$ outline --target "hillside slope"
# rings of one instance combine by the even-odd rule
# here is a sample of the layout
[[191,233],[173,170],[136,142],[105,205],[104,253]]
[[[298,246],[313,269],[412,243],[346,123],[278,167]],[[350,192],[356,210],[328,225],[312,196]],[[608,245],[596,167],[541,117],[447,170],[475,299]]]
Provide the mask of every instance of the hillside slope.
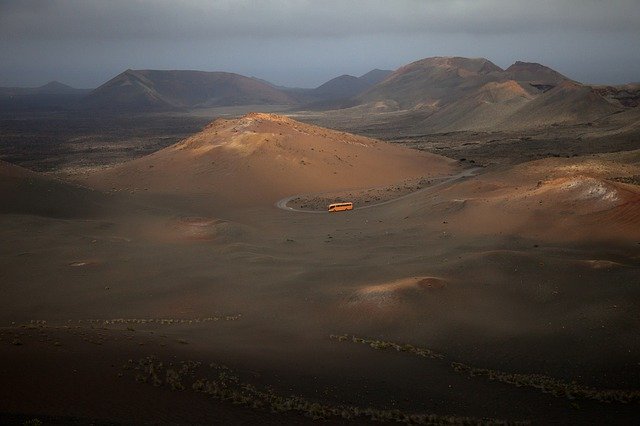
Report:
[[317,193],[349,189],[377,187],[419,177],[448,174],[457,167],[453,161],[439,156],[420,152],[371,139],[301,123],[285,117],[271,114],[253,113],[238,119],[230,120],[218,119],[196,134],[179,143],[148,156],[137,159],[108,170],[89,175],[85,180],[89,185],[104,189],[124,189],[149,193],[211,194],[211,199],[217,202],[236,205],[271,205],[282,197],[303,193]]
[[424,106],[440,106],[459,98],[471,90],[493,81],[498,81],[502,79],[502,69],[485,58],[436,57],[425,59],[411,63],[400,68],[358,99],[362,103],[393,100],[402,109]]
[[356,98],[357,114],[365,108],[373,110],[372,106],[385,105],[386,110],[394,110],[403,117],[401,122],[413,132],[434,132],[476,130],[513,130],[557,124],[588,123],[620,111],[633,102],[628,102],[628,90],[624,94],[625,104],[606,90],[580,84],[541,64],[518,61],[504,70],[484,58],[436,57],[421,60],[401,67],[382,82]]

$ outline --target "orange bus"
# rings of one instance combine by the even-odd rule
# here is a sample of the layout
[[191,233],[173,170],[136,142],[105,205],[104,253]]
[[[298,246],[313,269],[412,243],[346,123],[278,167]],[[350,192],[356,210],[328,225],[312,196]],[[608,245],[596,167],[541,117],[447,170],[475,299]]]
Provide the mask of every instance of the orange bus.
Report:
[[329,205],[328,207],[328,211],[331,212],[337,212],[342,211],[353,210],[353,203],[351,202],[343,202],[341,203],[334,203]]

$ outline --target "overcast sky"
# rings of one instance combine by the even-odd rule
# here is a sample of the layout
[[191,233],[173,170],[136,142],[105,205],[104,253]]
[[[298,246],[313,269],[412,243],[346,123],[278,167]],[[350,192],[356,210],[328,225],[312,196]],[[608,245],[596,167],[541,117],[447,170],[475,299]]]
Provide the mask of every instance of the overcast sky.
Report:
[[486,57],[503,68],[518,60],[543,63],[578,81],[614,84],[640,80],[640,0],[246,0],[0,0],[0,86],[33,86],[56,80],[78,87],[95,87],[126,69],[193,69],[211,71],[228,71],[261,78],[287,86],[314,87],[333,77],[343,74],[360,75],[374,68],[391,69],[422,58],[433,56]]

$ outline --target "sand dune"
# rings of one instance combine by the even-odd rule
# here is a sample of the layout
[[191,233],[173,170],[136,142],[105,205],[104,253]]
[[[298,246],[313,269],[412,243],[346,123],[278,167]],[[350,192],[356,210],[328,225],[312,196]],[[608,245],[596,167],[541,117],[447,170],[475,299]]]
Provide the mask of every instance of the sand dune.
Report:
[[137,192],[171,194],[199,194],[208,196],[212,202],[229,203],[236,205],[272,204],[280,198],[299,193],[323,192],[382,186],[412,178],[449,174],[456,167],[454,162],[439,156],[415,151],[374,140],[301,123],[282,116],[255,113],[235,120],[216,120],[199,133],[173,146],[114,168],[87,176],[85,182],[94,187],[106,190],[127,190]]

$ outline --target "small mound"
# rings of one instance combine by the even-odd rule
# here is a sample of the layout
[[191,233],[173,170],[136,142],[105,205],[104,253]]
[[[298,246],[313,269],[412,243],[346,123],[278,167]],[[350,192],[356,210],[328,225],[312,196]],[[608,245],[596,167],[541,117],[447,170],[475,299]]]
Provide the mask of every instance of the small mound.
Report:
[[560,179],[559,186],[560,190],[571,193],[576,200],[584,200],[603,201],[615,204],[619,201],[620,197],[616,188],[598,179],[589,177],[580,176],[567,179]]
[[418,282],[415,284],[418,288],[430,290],[437,290],[445,288],[446,284],[444,280],[438,278],[432,277],[427,277],[423,278],[418,278]]
[[633,181],[633,176],[638,173],[637,165],[629,164],[623,164],[608,160],[575,158],[577,159],[546,159],[518,165],[507,174],[500,176],[499,182],[514,181],[516,191],[505,191],[506,196],[516,199],[531,199],[538,198],[544,202],[551,201],[557,206],[565,205],[569,203],[577,204],[587,212],[597,211],[618,206],[637,199],[638,195],[637,189],[629,185],[623,185],[628,181]]
[[585,175],[601,177],[606,177],[611,175],[615,175],[626,170],[626,169],[633,170],[631,167],[612,161],[592,160],[586,159],[588,160],[581,159],[579,162],[562,165],[558,165],[554,170],[555,173],[573,176],[578,175]]
[[242,236],[243,232],[241,226],[227,221],[214,218],[200,217],[180,217],[174,224],[174,230],[177,234],[177,238],[181,238],[193,240],[223,240],[236,239]]
[[526,91],[522,86],[515,81],[511,80],[503,82],[490,82],[481,87],[478,92],[478,98],[488,102],[496,103],[505,102],[517,98],[531,99],[534,97]]
[[69,263],[68,266],[73,267],[80,267],[95,266],[101,264],[102,262],[92,259],[88,259],[84,260],[80,260]]
[[598,259],[593,259],[591,260],[585,260],[581,262],[585,264],[589,267],[593,269],[610,269],[623,267],[626,266],[618,262]]
[[615,184],[598,178],[582,175],[560,177],[538,182],[535,188],[528,191],[519,191],[515,194],[511,193],[507,195],[508,199],[523,201],[527,200],[553,206],[554,209],[569,209],[577,214],[593,213],[610,209],[623,203],[625,196]]
[[391,282],[364,287],[357,292],[362,295],[372,294],[393,293],[397,293],[408,290],[417,289],[440,289],[445,287],[445,281],[439,278],[433,277],[413,277],[396,280]]
[[405,299],[427,294],[427,292],[435,291],[444,289],[448,283],[444,280],[436,277],[426,277],[415,277],[405,278],[385,283],[362,287],[351,296],[348,301],[348,305],[360,305],[364,304],[373,307],[383,308],[392,306],[401,302]]
[[231,244],[243,240],[249,228],[239,223],[229,221],[212,217],[188,216],[168,218],[165,217],[154,220],[147,220],[139,226],[136,232],[136,237],[166,243],[185,244],[204,242],[212,242],[221,243],[224,245]]

